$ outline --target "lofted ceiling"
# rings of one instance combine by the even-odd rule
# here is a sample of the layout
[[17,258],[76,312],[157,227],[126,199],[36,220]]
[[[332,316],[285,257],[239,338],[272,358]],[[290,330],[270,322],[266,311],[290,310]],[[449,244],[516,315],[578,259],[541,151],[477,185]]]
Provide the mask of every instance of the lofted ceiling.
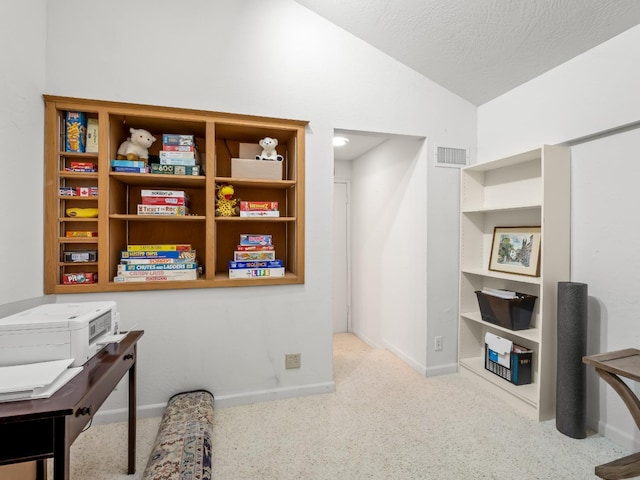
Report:
[[640,0],[295,0],[295,1],[470,102],[478,106],[495,98],[640,23]]

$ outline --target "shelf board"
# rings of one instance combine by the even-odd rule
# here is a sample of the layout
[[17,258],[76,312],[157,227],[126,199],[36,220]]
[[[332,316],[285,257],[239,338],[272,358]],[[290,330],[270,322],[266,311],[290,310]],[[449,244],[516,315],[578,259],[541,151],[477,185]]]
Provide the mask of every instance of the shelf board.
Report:
[[475,206],[467,206],[463,207],[461,211],[463,214],[470,213],[515,212],[519,211],[534,210],[541,210],[542,205],[538,203],[531,203],[533,204],[511,205]]
[[59,243],[64,244],[69,244],[73,243],[82,244],[86,243],[91,244],[98,244],[98,237],[59,237]]
[[536,149],[511,156],[487,162],[477,164],[466,167],[463,170],[470,172],[482,172],[499,169],[499,168],[508,167],[522,163],[542,158],[542,149],[536,147]]
[[204,288],[211,285],[203,278],[195,280],[174,280],[170,281],[166,280],[161,281],[135,282],[114,282],[112,278],[108,281],[108,289],[114,291],[125,290],[151,290],[168,289],[191,288]]
[[484,368],[484,357],[472,357],[470,358],[461,358],[458,363],[463,367],[521,400],[534,408],[538,408],[538,385],[534,383],[518,386],[513,384]]
[[99,262],[62,262],[58,265],[61,267],[67,267],[86,266],[97,266]]
[[58,196],[59,200],[82,201],[98,201],[98,197],[96,196]]
[[480,325],[491,328],[495,330],[507,333],[512,337],[516,337],[528,340],[529,342],[540,343],[541,339],[541,332],[539,328],[531,328],[524,330],[511,330],[492,323],[486,322],[482,319],[480,312],[466,312],[459,315],[465,320],[480,324]]
[[177,216],[171,215],[148,215],[126,214],[110,214],[109,218],[114,220],[133,221],[178,221],[176,222],[202,221],[206,220],[206,216],[196,215]]
[[58,222],[96,222],[98,221],[98,217],[60,217]]
[[488,270],[489,269],[473,268],[462,268],[460,273],[487,277],[506,280],[517,282],[530,284],[537,285],[541,285],[541,277],[535,277],[523,275],[512,274]]
[[175,175],[146,173],[134,173],[110,172],[109,177],[128,185],[145,186],[153,186],[155,187],[162,186],[199,187],[204,188],[206,181],[206,176]]
[[216,272],[214,282],[216,285],[233,286],[267,285],[274,285],[298,283],[299,279],[299,276],[288,271],[286,271],[284,277],[274,277],[270,278],[258,277],[251,279],[230,279],[227,272]]
[[98,179],[98,172],[78,172],[62,171],[58,174],[60,178],[71,179]]
[[[229,279],[226,272],[215,273],[215,277],[212,281],[204,276],[197,280],[156,281],[142,282],[115,282],[111,279],[108,283],[106,289],[108,291],[127,291],[177,289],[208,288],[213,287],[236,287],[297,284],[300,283],[300,276],[287,271],[284,277],[263,278],[249,279]],[[64,293],[64,292],[56,290],[56,293]]]
[[221,216],[219,217],[215,217],[216,222],[272,222],[295,222],[297,217],[241,217],[237,216],[231,217],[225,217]]
[[263,187],[279,189],[287,189],[296,185],[296,182],[292,180],[276,180],[254,179],[223,177],[215,177],[215,183],[227,183],[236,186]]
[[94,283],[90,284],[67,284],[69,285],[62,284],[56,285],[54,289],[56,294],[75,293],[91,293],[100,292],[104,291],[99,283]]
[[61,151],[57,154],[62,157],[72,158],[85,159],[98,159],[98,152],[73,152]]

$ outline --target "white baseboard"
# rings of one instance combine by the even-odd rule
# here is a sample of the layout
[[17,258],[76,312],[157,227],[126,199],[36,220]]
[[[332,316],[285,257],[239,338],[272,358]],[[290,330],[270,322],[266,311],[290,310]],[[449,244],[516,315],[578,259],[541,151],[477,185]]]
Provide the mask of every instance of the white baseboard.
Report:
[[399,358],[404,362],[423,376],[425,376],[426,372],[426,367],[420,364],[405,354],[394,346],[389,344],[385,347],[392,353]]
[[319,384],[308,385],[300,387],[282,388],[236,394],[215,396],[215,406],[221,408],[229,407],[262,402],[310,395],[330,393],[335,392],[335,383],[332,381]]
[[458,363],[450,363],[452,364],[438,365],[440,366],[431,367],[427,368],[425,376],[430,377],[434,376],[452,374],[458,371]]
[[598,433],[602,436],[610,440],[614,443],[631,452],[635,452],[640,450],[640,441],[627,433],[602,421],[598,421]]
[[385,346],[379,344],[360,332],[356,330],[352,330],[350,333],[354,334],[356,336],[368,345],[373,348],[385,348]]
[[[283,388],[251,392],[229,395],[214,396],[214,403],[216,408],[222,408],[283,399],[310,395],[330,393],[335,392],[335,383],[332,381],[324,383],[308,385],[300,387]],[[128,412],[127,408],[121,408],[96,412],[94,419],[94,425],[120,422],[124,422],[128,420]],[[164,403],[138,406],[136,411],[138,419],[163,416],[166,406],[166,402]]]
[[[128,408],[120,408],[118,409],[112,409],[103,411],[99,410],[94,417],[93,422],[95,425],[122,422],[128,421]],[[159,404],[147,405],[137,407],[136,412],[137,419],[149,418],[162,416],[165,410],[167,402]]]

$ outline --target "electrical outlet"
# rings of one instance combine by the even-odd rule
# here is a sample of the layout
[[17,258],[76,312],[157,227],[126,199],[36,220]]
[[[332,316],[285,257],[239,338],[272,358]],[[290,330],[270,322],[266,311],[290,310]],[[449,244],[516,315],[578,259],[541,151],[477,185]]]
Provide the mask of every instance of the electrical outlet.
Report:
[[442,336],[435,336],[434,339],[434,349],[437,351],[441,351],[443,348],[442,340]]
[[286,354],[285,357],[285,367],[286,369],[290,369],[301,368],[301,356],[300,352],[295,354]]

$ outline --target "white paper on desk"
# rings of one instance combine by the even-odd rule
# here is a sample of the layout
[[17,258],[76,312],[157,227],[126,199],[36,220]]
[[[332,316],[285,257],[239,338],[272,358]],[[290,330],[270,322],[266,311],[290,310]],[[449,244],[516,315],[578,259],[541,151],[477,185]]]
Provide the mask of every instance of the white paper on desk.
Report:
[[11,366],[0,367],[0,394],[33,390],[50,384],[64,372],[74,360],[74,358],[60,360]]
[[102,346],[105,345],[112,343],[118,343],[123,339],[125,338],[127,334],[126,333],[123,333],[119,334],[114,334],[106,336],[102,338],[98,341],[98,345]]
[[50,384],[34,390],[29,399],[47,398],[51,396],[63,386],[67,383],[79,373],[81,372],[83,367],[79,367],[67,368],[63,373]]
[[79,373],[82,371],[83,367],[76,367],[72,368],[66,368],[49,384],[29,390],[4,393],[0,393],[0,403],[5,402],[25,400],[30,400],[50,397]]

